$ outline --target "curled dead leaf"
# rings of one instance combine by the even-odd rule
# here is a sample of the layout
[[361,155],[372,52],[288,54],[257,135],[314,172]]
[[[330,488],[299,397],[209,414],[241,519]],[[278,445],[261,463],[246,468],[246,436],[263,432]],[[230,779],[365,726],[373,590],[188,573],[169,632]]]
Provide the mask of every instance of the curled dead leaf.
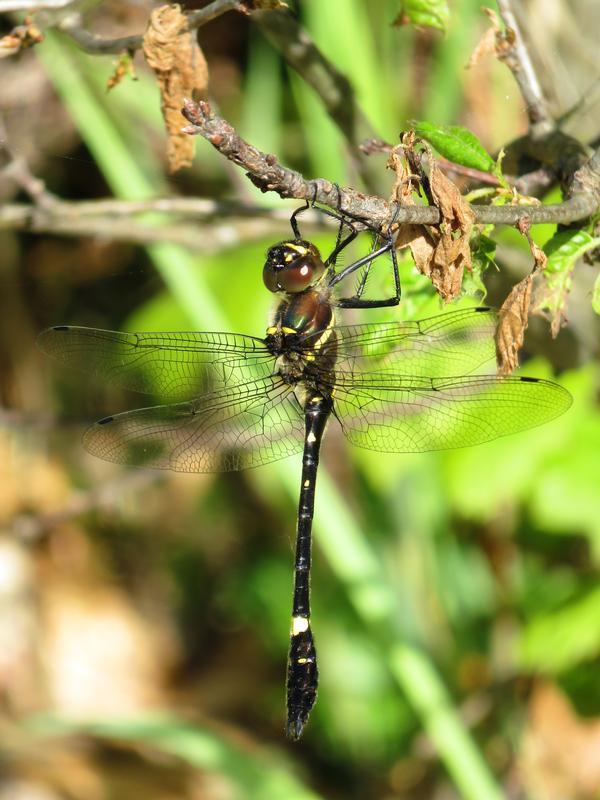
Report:
[[499,375],[509,375],[518,367],[518,352],[522,346],[527,325],[534,277],[546,268],[547,256],[543,251],[533,240],[529,232],[531,223],[525,218],[516,223],[518,230],[527,238],[534,261],[532,273],[515,285],[504,302],[499,312],[496,333],[496,346],[497,370]]
[[471,269],[470,237],[475,219],[475,215],[455,184],[439,169],[429,147],[425,145],[430,166],[429,177],[422,174],[421,159],[414,152],[414,133],[411,138],[404,137],[402,147],[406,161],[413,168],[410,173],[395,148],[388,161],[388,166],[397,173],[392,199],[404,205],[414,205],[413,193],[415,181],[423,185],[431,201],[440,211],[442,221],[438,226],[410,225],[402,226],[396,240],[397,249],[409,246],[418,270],[430,279],[443,300],[447,302],[460,295],[464,268]]
[[447,302],[460,295],[464,268],[471,269],[470,237],[475,219],[475,215],[455,184],[439,169],[434,159],[430,159],[430,188],[435,205],[439,208],[443,220],[436,231],[437,239],[428,272],[435,287],[444,301]]
[[[414,175],[409,171],[405,160],[406,156],[402,157],[401,152],[411,152],[414,146],[415,136],[412,130],[403,135],[401,148],[393,148],[388,159],[387,167],[395,172],[396,176],[390,200],[405,205],[416,205],[412,195],[415,180],[419,181],[421,176]],[[409,245],[415,265],[420,272],[427,275],[434,250],[433,244],[427,226],[411,224],[401,226],[396,238],[396,248],[401,249]],[[415,159],[410,160],[414,163]]]
[[499,375],[504,376],[511,374],[518,365],[518,353],[523,343],[525,331],[527,327],[533,275],[531,274],[514,286],[499,311],[496,333],[496,348],[497,370]]
[[483,58],[489,55],[495,55],[497,50],[497,40],[501,30],[498,18],[494,10],[490,8],[482,7],[481,11],[487,16],[490,21],[491,25],[483,34],[473,51],[466,66],[468,70],[480,63]]
[[208,67],[203,54],[197,43],[194,32],[189,31],[186,17],[178,4],[161,6],[153,11],[144,37],[143,48],[147,62],[156,74],[161,94],[161,108],[169,137],[167,148],[169,171],[174,172],[193,163],[194,139],[182,132],[181,114],[180,110],[185,97],[198,96],[202,98],[206,95],[208,83]]

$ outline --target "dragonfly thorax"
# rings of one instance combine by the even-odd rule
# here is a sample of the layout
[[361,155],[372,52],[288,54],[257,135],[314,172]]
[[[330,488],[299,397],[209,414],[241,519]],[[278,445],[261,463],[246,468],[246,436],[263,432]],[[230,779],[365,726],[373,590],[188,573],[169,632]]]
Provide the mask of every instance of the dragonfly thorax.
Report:
[[303,292],[291,294],[279,303],[274,316],[273,325],[267,329],[267,345],[270,351],[275,354],[296,351],[301,346],[300,338],[310,335],[313,345],[320,337],[333,323],[333,310],[328,298],[328,293],[315,289],[310,289]]
[[281,242],[269,248],[263,270],[263,280],[267,288],[272,292],[300,293],[315,285],[322,278],[326,268],[317,247],[306,239],[294,239]]

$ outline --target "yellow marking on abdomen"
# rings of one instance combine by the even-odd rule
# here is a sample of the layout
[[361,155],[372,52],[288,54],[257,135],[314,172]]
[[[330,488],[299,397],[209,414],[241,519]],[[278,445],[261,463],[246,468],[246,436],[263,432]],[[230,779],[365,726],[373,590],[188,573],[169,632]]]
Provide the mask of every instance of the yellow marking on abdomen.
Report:
[[297,616],[292,618],[292,627],[291,632],[294,637],[302,633],[303,633],[309,629],[309,619],[306,617]]

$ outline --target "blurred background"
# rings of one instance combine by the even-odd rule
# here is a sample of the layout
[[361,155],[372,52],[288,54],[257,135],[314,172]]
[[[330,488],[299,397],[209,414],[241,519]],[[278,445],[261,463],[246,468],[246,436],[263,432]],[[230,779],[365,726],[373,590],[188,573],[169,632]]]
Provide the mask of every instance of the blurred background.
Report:
[[[378,798],[589,800],[600,797],[600,421],[598,405],[598,322],[588,303],[596,270],[581,261],[574,272],[567,327],[552,342],[547,321],[532,320],[522,359],[524,374],[556,379],[574,394],[573,409],[549,425],[483,446],[438,454],[385,456],[348,446],[333,425],[326,436],[316,502],[312,616],[321,666],[319,699],[302,740],[294,745],[284,739],[284,686],[300,457],[240,474],[184,475],[122,468],[87,456],[79,440],[90,421],[136,405],[123,393],[48,362],[35,347],[36,334],[51,324],[74,324],[121,330],[227,330],[263,336],[272,301],[260,278],[266,247],[289,233],[286,217],[295,206],[255,191],[239,170],[198,139],[193,167],[168,178],[158,89],[138,52],[135,77],[106,92],[116,57],[84,54],[69,37],[48,29],[44,43],[0,62],[1,139],[52,192],[68,201],[189,195],[265,207],[265,216],[214,215],[193,225],[194,247],[109,230],[91,235],[0,226],[0,800],[20,800]],[[479,0],[455,0],[446,32],[391,26],[400,9],[396,0],[303,0],[292,6],[320,50],[351,83],[371,131],[394,144],[409,118],[469,126],[492,153],[527,130],[522,101],[509,70],[489,57],[469,71],[464,66],[488,24]],[[359,161],[315,94],[249,17],[231,12],[200,28],[197,36],[209,64],[211,101],[248,141],[306,175],[361,187]],[[557,118],[578,105],[565,130],[587,143],[600,136],[598,31],[600,8],[596,0],[533,0],[516,4],[541,79]],[[500,231],[486,301],[496,305],[532,266],[526,242],[513,231]],[[89,10],[86,28],[107,38],[142,32],[154,3],[109,1]],[[406,258],[402,262],[403,306],[375,318],[419,318],[441,310],[430,288]],[[376,189],[387,197],[393,182],[382,155],[363,158]],[[7,209],[31,201],[18,182],[0,173],[0,199]],[[307,229],[325,250],[334,236],[324,225]],[[553,234],[552,225],[531,231],[540,246]],[[9,32],[20,15],[1,14],[2,33]],[[164,220],[142,215],[135,222],[157,229]],[[473,292],[460,303],[477,304],[483,297]]]

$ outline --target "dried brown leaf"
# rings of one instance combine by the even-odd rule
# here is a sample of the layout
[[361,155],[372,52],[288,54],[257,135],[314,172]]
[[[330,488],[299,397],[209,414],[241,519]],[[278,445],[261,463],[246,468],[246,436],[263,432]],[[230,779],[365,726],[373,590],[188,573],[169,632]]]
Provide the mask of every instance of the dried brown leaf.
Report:
[[497,370],[499,375],[504,376],[511,374],[518,365],[518,352],[523,343],[525,331],[527,327],[533,277],[532,273],[513,287],[509,295],[500,308],[496,333],[496,348]]
[[443,300],[447,302],[457,297],[460,293],[464,268],[471,269],[471,254],[469,242],[475,216],[469,205],[463,198],[455,184],[440,171],[428,145],[422,143],[427,153],[430,166],[429,180],[423,173],[421,163],[423,151],[415,151],[415,137],[413,132],[408,136],[403,137],[401,150],[405,158],[401,158],[397,149],[392,150],[387,166],[395,171],[396,179],[391,199],[404,205],[415,205],[412,195],[415,183],[423,184],[432,203],[439,209],[442,219],[439,226],[403,225],[396,239],[397,249],[409,246],[418,270],[430,279]]
[[499,375],[510,375],[518,365],[518,352],[523,343],[525,331],[527,327],[532,292],[533,280],[536,275],[545,269],[547,262],[547,256],[532,239],[530,233],[530,221],[526,217],[518,222],[516,227],[527,238],[531,253],[534,259],[534,265],[531,274],[515,285],[504,302],[499,312],[496,333],[496,346],[497,368]]
[[[415,140],[415,132],[411,131],[403,135],[402,148],[394,148],[388,157],[387,167],[395,172],[396,176],[390,199],[403,205],[416,205],[412,195],[415,181],[420,181],[422,177],[411,174],[406,165],[406,156],[402,157],[401,152],[412,151]],[[429,267],[434,251],[434,246],[427,226],[411,224],[401,226],[396,238],[396,248],[401,249],[409,245],[416,266],[422,274],[429,275]]]
[[189,31],[186,17],[178,4],[161,6],[153,11],[144,38],[143,49],[147,62],[156,74],[161,94],[161,107],[168,134],[167,156],[170,171],[174,172],[193,163],[194,139],[182,132],[181,108],[184,98],[194,96],[202,98],[206,95],[208,82],[208,67],[203,54],[195,39],[195,33]]
[[434,252],[434,245],[432,241],[432,235],[428,226],[412,224],[407,224],[402,226],[396,239],[396,248],[401,249],[409,245],[414,262],[417,268],[421,273],[430,277],[430,267]]
[[434,159],[430,159],[430,188],[435,205],[439,208],[442,219],[438,231],[438,235],[428,272],[423,273],[430,277],[439,294],[446,303],[460,294],[464,268],[471,269],[470,237],[475,218],[474,213],[456,186],[438,167]]
[[485,7],[481,9],[490,19],[491,25],[483,34],[472,53],[467,64],[467,69],[471,69],[481,62],[483,58],[489,55],[495,55],[497,48],[497,37],[501,30],[497,16],[493,9]]

